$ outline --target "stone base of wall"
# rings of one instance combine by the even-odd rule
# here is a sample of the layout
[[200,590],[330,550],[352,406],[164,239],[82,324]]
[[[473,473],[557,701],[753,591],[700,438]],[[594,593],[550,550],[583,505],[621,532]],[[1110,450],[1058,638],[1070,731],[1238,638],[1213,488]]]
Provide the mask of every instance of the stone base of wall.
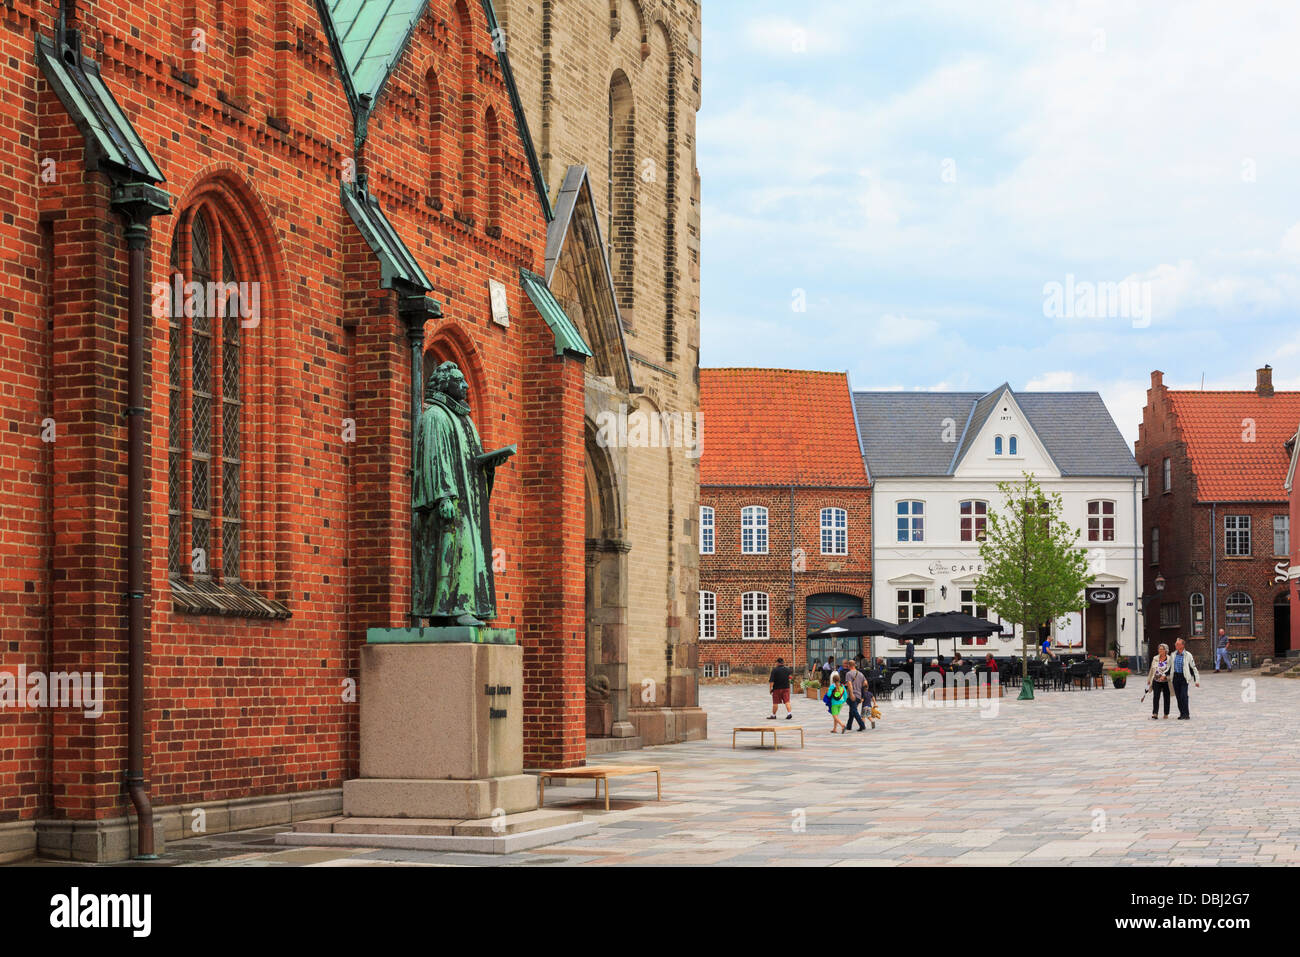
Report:
[[695,707],[678,708],[634,709],[629,712],[629,720],[636,729],[637,734],[646,746],[707,739],[707,715],[701,708]]
[[0,865],[30,857],[36,853],[37,840],[36,823],[33,819],[0,823]]
[[[162,855],[166,842],[311,819],[340,813],[342,809],[342,789],[328,789],[320,791],[244,798],[154,808],[155,850]],[[0,863],[34,855],[45,858],[96,863],[109,863],[129,860],[136,845],[136,823],[133,815],[101,820],[65,820],[43,819],[0,826]],[[31,835],[26,854],[7,858],[11,841],[15,850],[22,839],[20,825],[25,825]]]

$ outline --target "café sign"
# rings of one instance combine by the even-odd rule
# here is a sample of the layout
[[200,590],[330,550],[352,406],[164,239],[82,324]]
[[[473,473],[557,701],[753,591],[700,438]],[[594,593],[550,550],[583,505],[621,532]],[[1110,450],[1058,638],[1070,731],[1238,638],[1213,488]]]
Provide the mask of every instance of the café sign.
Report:
[[1104,604],[1114,602],[1118,596],[1115,591],[1107,589],[1092,590],[1089,594],[1090,599],[1093,603]]

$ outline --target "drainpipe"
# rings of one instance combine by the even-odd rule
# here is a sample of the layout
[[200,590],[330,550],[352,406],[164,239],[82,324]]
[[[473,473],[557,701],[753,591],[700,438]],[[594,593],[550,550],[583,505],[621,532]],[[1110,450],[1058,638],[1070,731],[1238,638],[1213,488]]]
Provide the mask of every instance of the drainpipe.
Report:
[[127,503],[128,572],[128,765],[125,784],[137,817],[137,860],[156,859],[152,810],[144,770],[144,732],[145,710],[144,666],[147,652],[148,624],[146,604],[145,501],[144,467],[146,454],[144,427],[149,410],[144,387],[145,319],[145,249],[149,241],[151,216],[171,213],[170,197],[162,190],[148,183],[130,183],[113,188],[112,206],[126,218],[125,234],[128,250],[128,389],[126,414],[128,421]]
[[[792,666],[797,664],[797,643],[795,609],[796,590],[793,554],[791,554],[790,570],[790,634],[792,645]],[[795,534],[795,487],[793,482],[790,487],[789,522],[790,539],[792,552],[794,548]],[[809,665],[809,661],[805,661],[805,668]]]
[[1141,529],[1142,524],[1139,518],[1139,506],[1138,487],[1140,480],[1134,479],[1133,487],[1134,549],[1133,553],[1134,575],[1133,582],[1135,617],[1134,657],[1142,660],[1135,662],[1139,668],[1145,666],[1145,660],[1141,654],[1142,641],[1146,636],[1147,623],[1146,606],[1144,601],[1145,589],[1140,579],[1140,561],[1139,557]]
[[1211,559],[1211,586],[1210,593],[1212,623],[1209,636],[1211,640],[1211,648],[1217,637],[1218,627],[1217,622],[1218,596],[1217,563],[1217,503],[1211,503],[1210,541]]

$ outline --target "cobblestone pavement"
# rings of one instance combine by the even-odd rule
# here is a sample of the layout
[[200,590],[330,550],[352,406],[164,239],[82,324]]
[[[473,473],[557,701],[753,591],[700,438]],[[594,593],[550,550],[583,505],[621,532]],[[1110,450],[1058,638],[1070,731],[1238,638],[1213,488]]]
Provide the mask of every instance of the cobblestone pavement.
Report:
[[[1300,741],[1296,733],[1300,682],[1238,673],[1203,676],[1202,687],[1191,691],[1192,721],[1152,720],[1141,682],[1120,690],[1041,692],[1033,703],[1001,698],[995,711],[972,707],[904,708],[886,702],[877,728],[833,737],[821,702],[795,698],[795,720],[767,721],[766,685],[705,687],[700,696],[709,716],[709,740],[600,757],[600,763],[655,763],[663,767],[664,801],[654,802],[654,776],[615,779],[611,812],[592,801],[592,785],[546,788],[546,806],[575,806],[603,826],[592,836],[545,848],[501,856],[365,849],[283,848],[273,845],[274,828],[168,843],[167,860],[180,864],[354,866],[405,865],[811,865],[885,866],[959,864],[1034,866],[1300,864]],[[799,750],[797,733],[782,735],[780,751],[757,748],[757,735],[742,736],[732,751],[730,729],[738,724],[804,725],[807,745]]]

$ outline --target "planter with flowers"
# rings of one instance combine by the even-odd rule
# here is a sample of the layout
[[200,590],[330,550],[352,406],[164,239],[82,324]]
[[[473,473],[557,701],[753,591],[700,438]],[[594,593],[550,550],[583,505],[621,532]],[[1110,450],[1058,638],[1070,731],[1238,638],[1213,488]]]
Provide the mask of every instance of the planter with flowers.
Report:
[[1130,669],[1126,668],[1118,668],[1108,671],[1114,688],[1121,689],[1125,687],[1127,680],[1131,673]]

